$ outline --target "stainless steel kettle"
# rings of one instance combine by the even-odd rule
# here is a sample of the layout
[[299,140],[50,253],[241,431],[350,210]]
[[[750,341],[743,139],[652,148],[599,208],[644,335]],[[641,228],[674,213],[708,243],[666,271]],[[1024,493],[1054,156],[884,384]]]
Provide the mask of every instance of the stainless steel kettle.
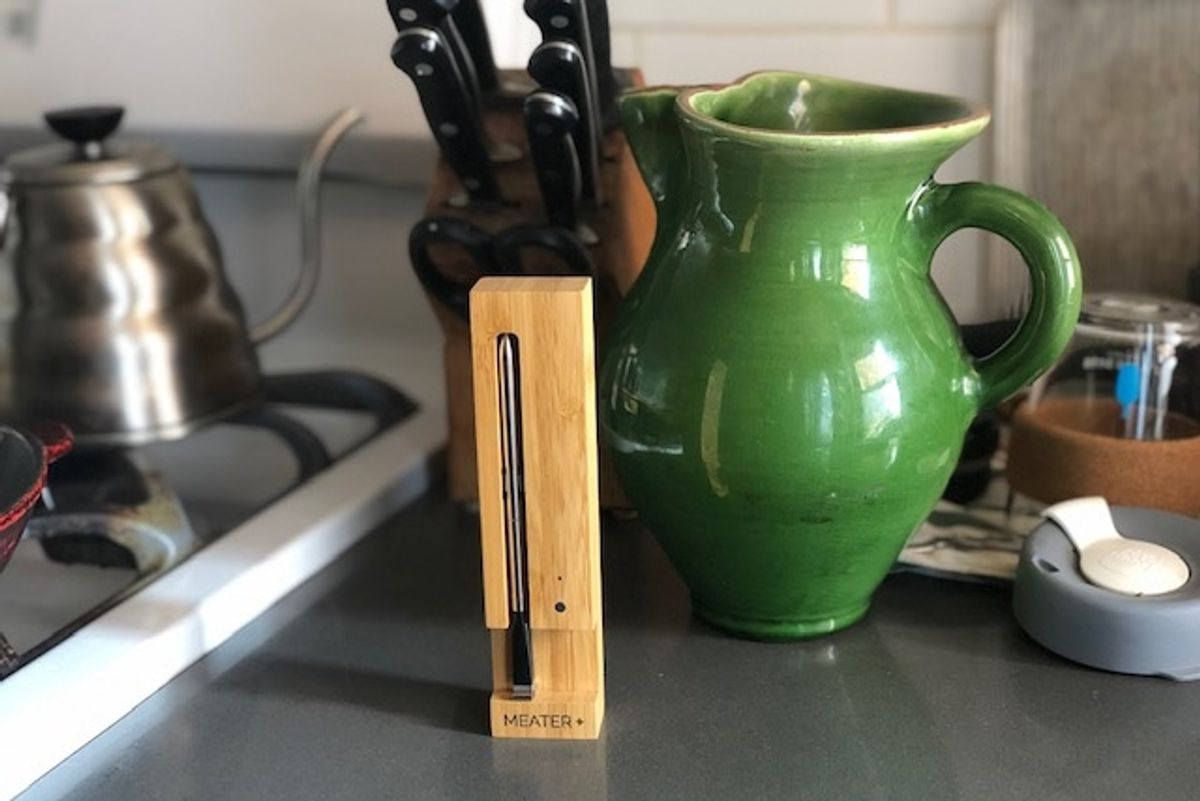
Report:
[[354,108],[341,112],[325,127],[301,167],[298,180],[303,262],[295,288],[277,312],[264,323],[248,329],[241,303],[224,275],[218,243],[202,212],[188,173],[166,150],[154,145],[109,138],[121,121],[122,108],[95,106],[46,114],[49,127],[69,141],[14,153],[0,167],[0,317],[0,392],[0,401],[10,419],[53,419],[70,425],[82,446],[123,446],[179,437],[259,401],[263,383],[254,346],[287,328],[310,300],[320,269],[320,175],[333,146],[362,116]]

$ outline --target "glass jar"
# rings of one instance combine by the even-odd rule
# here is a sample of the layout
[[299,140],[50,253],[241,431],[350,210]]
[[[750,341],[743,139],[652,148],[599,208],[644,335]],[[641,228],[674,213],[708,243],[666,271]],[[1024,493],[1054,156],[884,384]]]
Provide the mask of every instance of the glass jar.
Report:
[[1057,365],[1033,386],[1028,402],[1031,414],[1069,429],[1110,437],[1151,441],[1181,439],[1200,435],[1200,306],[1142,295],[1107,293],[1085,296],[1075,335]]

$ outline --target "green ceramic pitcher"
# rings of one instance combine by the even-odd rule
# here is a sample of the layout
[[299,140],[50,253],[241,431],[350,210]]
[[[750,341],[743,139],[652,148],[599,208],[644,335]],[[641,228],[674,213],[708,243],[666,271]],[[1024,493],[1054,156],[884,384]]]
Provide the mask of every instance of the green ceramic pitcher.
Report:
[[[955,467],[966,428],[977,412],[1025,387],[1056,358],[1068,341],[1079,311],[1081,291],[1077,254],[1064,228],[1044,207],[1016,192],[980,183],[940,185],[931,178],[938,166],[988,125],[988,111],[957,99],[790,72],[763,72],[724,87],[652,88],[629,93],[619,101],[625,131],[658,211],[656,239],[646,265],[617,316],[602,369],[602,425],[624,490],[691,590],[695,613],[718,627],[753,638],[800,638],[833,632],[858,620],[908,537],[932,509]],[[1010,241],[1026,260],[1031,278],[1030,309],[1014,337],[995,354],[977,361],[965,354],[956,325],[929,275],[932,253],[949,234],[965,226],[986,229]]]

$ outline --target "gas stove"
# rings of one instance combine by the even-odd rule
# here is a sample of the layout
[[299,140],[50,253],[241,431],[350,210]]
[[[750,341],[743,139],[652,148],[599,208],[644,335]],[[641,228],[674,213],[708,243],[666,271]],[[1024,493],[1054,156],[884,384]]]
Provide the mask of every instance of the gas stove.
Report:
[[[0,801],[12,798],[321,569],[437,480],[446,434],[440,331],[403,257],[403,235],[422,212],[424,191],[347,180],[330,182],[325,199],[324,248],[331,268],[308,309],[290,330],[261,349],[258,357],[269,377],[267,403],[248,413],[177,440],[109,454],[73,454],[54,466],[48,497],[0,580],[0,629],[12,648],[0,685]],[[296,262],[293,176],[232,172],[197,177],[198,189],[225,251],[227,269],[251,319],[261,319],[286,294]]]
[[[182,439],[119,452],[74,454],[55,464],[47,496],[0,581],[0,632],[7,638],[7,662],[0,672],[0,799],[12,798],[334,559],[395,511],[427,490],[439,472],[446,425],[436,386],[440,366],[436,348],[420,342],[389,347],[411,380],[412,394],[356,371],[275,374],[268,377],[268,399],[261,407]],[[380,354],[367,352],[358,361],[382,363]],[[316,356],[320,349],[300,347],[294,354]]]
[[52,467],[42,504],[28,524],[25,544],[0,578],[0,682],[197,551],[237,527],[277,499],[293,491],[382,432],[412,416],[417,403],[389,384],[358,371],[324,371],[267,375],[264,404],[182,439],[136,449],[73,453]]

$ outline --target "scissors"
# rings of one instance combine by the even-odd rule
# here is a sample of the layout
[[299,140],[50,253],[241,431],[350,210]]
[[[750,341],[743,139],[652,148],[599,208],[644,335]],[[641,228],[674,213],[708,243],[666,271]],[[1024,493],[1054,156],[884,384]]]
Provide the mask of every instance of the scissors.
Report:
[[567,229],[539,224],[521,224],[506,229],[495,235],[490,234],[467,220],[445,216],[424,218],[415,225],[410,234],[408,244],[410,260],[417,277],[428,292],[464,321],[468,319],[468,297],[474,280],[466,281],[444,272],[430,254],[431,247],[438,245],[452,245],[462,249],[480,275],[522,275],[533,274],[524,267],[523,253],[528,250],[543,250],[561,263],[569,275],[593,275],[594,269],[588,250],[577,236]]

